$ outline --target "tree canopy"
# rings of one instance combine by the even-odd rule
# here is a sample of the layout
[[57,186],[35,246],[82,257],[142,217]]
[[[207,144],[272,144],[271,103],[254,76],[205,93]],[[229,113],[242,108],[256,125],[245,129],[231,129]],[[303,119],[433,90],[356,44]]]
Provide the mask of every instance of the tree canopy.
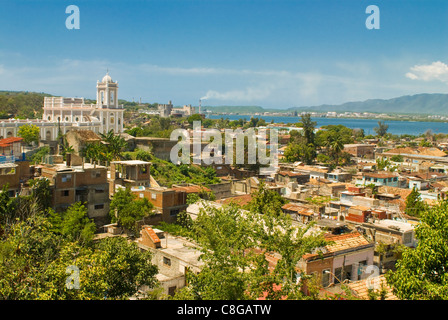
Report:
[[389,284],[393,286],[395,294],[401,299],[432,300],[448,299],[448,275],[447,271],[448,261],[448,249],[447,245],[448,239],[448,201],[441,201],[436,206],[431,209],[427,209],[421,212],[421,220],[415,231],[415,235],[418,243],[416,248],[406,248],[402,253],[402,258],[397,261],[396,266],[396,271],[390,271],[386,276]]

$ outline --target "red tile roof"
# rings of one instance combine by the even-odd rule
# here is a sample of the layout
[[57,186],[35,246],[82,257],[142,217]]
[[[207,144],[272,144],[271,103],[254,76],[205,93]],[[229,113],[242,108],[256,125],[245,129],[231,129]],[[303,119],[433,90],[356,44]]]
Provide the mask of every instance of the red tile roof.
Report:
[[382,178],[380,179],[389,178],[393,178],[398,176],[392,173],[383,173],[377,172],[379,173],[364,173],[363,176],[371,177],[376,178]]
[[388,285],[384,275],[380,275],[380,276],[372,278],[372,277],[365,279],[349,283],[346,285],[353,291],[354,295],[361,299],[368,300],[369,298],[369,284],[374,287],[375,292],[381,290],[382,285],[386,291],[385,300],[399,300],[393,293],[392,288]]
[[[358,232],[349,233],[340,235],[334,235],[330,234],[324,235],[325,239],[332,244],[325,245],[324,255],[331,255],[344,250],[357,248],[372,244],[373,248],[373,244],[366,239],[363,235]],[[313,258],[319,256],[318,253],[311,253],[303,255],[303,258],[306,259]]]
[[238,205],[243,206],[249,203],[252,199],[252,194],[243,194],[245,195],[241,195],[223,199],[219,200],[216,201],[216,202],[224,204],[229,204],[233,203]]
[[279,171],[278,174],[284,176],[294,177],[307,175],[307,174],[295,172],[289,171]]
[[20,142],[24,139],[20,137],[8,137],[10,138],[1,139],[0,142],[0,147],[9,147],[12,143],[16,142]]
[[191,185],[193,186],[182,186],[172,187],[172,189],[186,192],[187,193],[198,193],[202,191],[210,192],[211,190],[208,188],[201,186],[195,185]]
[[312,209],[299,204],[293,203],[288,203],[282,206],[283,211],[284,210],[293,211],[297,212],[297,214],[302,215],[309,216],[313,215],[314,211]]

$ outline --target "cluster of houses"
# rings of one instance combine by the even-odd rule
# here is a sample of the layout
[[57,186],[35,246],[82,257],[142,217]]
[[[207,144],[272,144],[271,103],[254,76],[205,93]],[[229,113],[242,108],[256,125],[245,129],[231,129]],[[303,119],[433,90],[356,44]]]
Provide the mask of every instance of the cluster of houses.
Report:
[[[205,203],[219,208],[233,202],[242,207],[250,202],[253,194],[263,182],[267,188],[276,192],[288,201],[281,209],[292,218],[293,223],[300,227],[314,221],[314,229],[322,231],[331,244],[322,249],[321,255],[313,252],[303,256],[297,268],[298,273],[316,274],[323,288],[330,291],[340,283],[348,283],[356,295],[362,296],[360,283],[371,275],[365,270],[371,265],[377,266],[380,273],[393,268],[400,254],[399,246],[416,247],[414,229],[419,223],[418,219],[405,213],[405,200],[414,188],[419,190],[422,199],[431,206],[439,199],[445,199],[448,188],[448,157],[444,151],[436,147],[395,148],[387,149],[378,146],[375,141],[345,145],[344,151],[350,153],[356,165],[332,170],[323,165],[306,165],[302,163],[279,163],[274,173],[268,176],[228,164],[211,164],[222,182],[203,186],[183,183],[166,187],[159,184],[150,174],[151,162],[139,160],[123,160],[100,164],[94,161],[86,162],[79,153],[85,143],[101,140],[93,131],[71,130],[66,135],[75,152],[67,154],[65,158],[58,154],[46,156],[40,164],[30,165],[22,151],[23,139],[12,137],[0,140],[0,187],[8,184],[10,197],[25,194],[29,191],[28,179],[49,178],[52,194],[52,207],[61,212],[77,201],[85,202],[89,217],[93,219],[98,228],[110,236],[119,236],[119,226],[109,223],[109,202],[119,188],[129,188],[139,198],[147,198],[154,206],[155,213],[140,222],[141,236],[137,241],[141,249],[153,251],[153,263],[159,267],[158,279],[168,295],[185,285],[186,272],[199,272],[201,268],[198,246],[190,240],[161,231],[156,226],[161,222],[174,223],[179,213],[185,211],[194,219]],[[160,138],[133,137],[122,133],[130,148],[148,149],[159,158],[167,160],[172,147],[176,142]],[[206,200],[193,204],[187,204],[187,196],[192,193],[200,194],[205,191],[214,193],[216,200]],[[378,171],[377,158],[388,161],[388,168]],[[288,137],[284,135],[279,138],[280,143],[287,143]],[[278,258],[273,255],[270,260],[274,266]],[[389,293],[391,299],[396,297]]]

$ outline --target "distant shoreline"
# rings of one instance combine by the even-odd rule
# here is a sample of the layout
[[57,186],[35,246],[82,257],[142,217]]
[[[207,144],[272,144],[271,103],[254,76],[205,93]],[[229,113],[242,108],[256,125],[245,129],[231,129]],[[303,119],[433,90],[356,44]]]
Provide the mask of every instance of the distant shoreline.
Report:
[[[373,120],[394,121],[417,122],[433,122],[448,123],[448,118],[447,120],[443,119],[438,119],[422,118],[423,116],[416,115],[414,116],[420,118],[412,118],[412,115],[408,118],[396,117],[355,117],[343,116],[337,117],[319,116],[315,116],[312,118],[342,119],[365,120]],[[241,116],[262,117],[282,117],[295,118],[300,119],[300,115],[295,116],[291,115],[260,115],[251,113],[227,114],[216,113],[212,113],[208,115],[215,116],[220,116],[224,118],[231,116]]]

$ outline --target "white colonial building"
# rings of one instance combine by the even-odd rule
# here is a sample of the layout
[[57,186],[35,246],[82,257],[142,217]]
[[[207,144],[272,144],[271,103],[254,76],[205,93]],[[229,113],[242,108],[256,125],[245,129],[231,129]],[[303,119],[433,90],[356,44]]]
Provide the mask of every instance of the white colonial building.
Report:
[[96,104],[85,104],[84,98],[46,97],[44,99],[43,115],[41,119],[20,120],[16,119],[0,120],[0,139],[13,136],[17,136],[18,128],[23,125],[30,124],[36,125],[40,128],[41,140],[50,141],[57,140],[59,128],[63,134],[72,129],[86,129],[91,130],[97,133],[105,133],[112,129],[116,133],[123,133],[123,105],[118,105],[118,82],[114,82],[107,72],[101,82],[97,80],[97,100]]

